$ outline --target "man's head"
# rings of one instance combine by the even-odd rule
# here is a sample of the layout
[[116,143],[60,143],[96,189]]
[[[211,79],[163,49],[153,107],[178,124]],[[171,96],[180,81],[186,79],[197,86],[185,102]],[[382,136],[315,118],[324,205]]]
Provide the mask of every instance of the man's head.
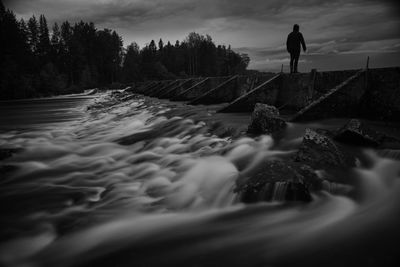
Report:
[[295,32],[299,32],[299,25],[297,24],[296,23],[293,27],[293,31]]

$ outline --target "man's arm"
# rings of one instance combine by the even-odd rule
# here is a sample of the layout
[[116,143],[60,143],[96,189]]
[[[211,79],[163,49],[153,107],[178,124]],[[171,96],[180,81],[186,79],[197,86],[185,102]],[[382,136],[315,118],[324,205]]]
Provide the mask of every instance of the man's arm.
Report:
[[303,50],[305,53],[306,49],[306,45],[302,34],[300,34],[300,39],[302,47],[303,47]]
[[289,50],[289,36],[291,35],[288,35],[286,43],[287,52],[291,52]]

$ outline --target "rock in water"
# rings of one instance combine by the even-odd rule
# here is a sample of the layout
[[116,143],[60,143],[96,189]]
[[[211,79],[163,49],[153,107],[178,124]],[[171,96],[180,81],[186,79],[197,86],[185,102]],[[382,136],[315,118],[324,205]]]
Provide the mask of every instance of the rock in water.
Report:
[[278,160],[268,161],[254,174],[249,177],[242,177],[238,182],[236,190],[239,194],[241,201],[245,203],[252,203],[262,201],[303,201],[307,202],[311,200],[310,190],[320,189],[322,185],[322,181],[309,166],[292,162],[285,162]]
[[248,130],[249,133],[258,134],[271,134],[282,130],[286,127],[286,123],[280,116],[278,109],[275,107],[260,103],[257,103],[252,114],[251,121]]
[[294,158],[294,161],[304,163],[309,165],[316,169],[336,168],[338,167],[342,168],[351,167],[355,166],[355,158],[347,153],[346,151],[322,130],[315,130],[307,128],[301,145],[299,149]]
[[355,145],[366,146],[378,146],[382,143],[384,139],[384,135],[377,132],[371,129],[359,120],[357,119],[352,119],[336,132],[334,139],[344,143]]

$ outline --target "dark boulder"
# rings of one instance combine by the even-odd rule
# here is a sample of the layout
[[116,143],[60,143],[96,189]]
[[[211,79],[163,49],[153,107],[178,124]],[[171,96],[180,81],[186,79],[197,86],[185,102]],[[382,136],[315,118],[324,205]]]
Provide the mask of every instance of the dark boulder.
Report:
[[294,157],[294,161],[303,163],[308,165],[316,169],[337,168],[346,168],[355,166],[355,160],[354,156],[350,155],[340,144],[336,143],[327,131],[321,130],[316,130],[307,128],[301,145],[298,151]]
[[237,186],[235,191],[239,194],[241,201],[245,203],[252,203],[262,201],[302,201],[307,202],[311,200],[310,190],[317,190],[322,188],[322,181],[309,166],[292,162],[286,162],[278,160],[268,161],[264,164],[254,173],[249,177],[243,177],[238,180]]
[[368,146],[379,146],[383,142],[385,137],[384,135],[373,130],[359,120],[357,119],[352,119],[347,123],[335,133],[334,139],[341,142],[346,143],[353,145]]
[[248,133],[259,134],[271,134],[282,130],[286,128],[286,123],[280,116],[278,109],[275,107],[260,103],[257,103],[252,114],[251,118],[251,122],[248,128]]
[[334,136],[334,139],[340,142],[352,145],[367,147],[390,148],[400,148],[400,140],[396,138],[375,130],[365,123],[357,119],[351,119],[351,120],[344,125],[344,126],[337,130]]

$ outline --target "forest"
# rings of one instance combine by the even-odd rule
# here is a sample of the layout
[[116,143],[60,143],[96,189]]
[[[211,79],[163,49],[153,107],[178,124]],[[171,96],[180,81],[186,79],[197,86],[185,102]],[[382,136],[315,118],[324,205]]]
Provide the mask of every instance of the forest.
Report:
[[156,41],[152,40],[142,48],[134,42],[125,47],[122,38],[116,31],[109,29],[97,29],[94,23],[81,21],[76,23],[65,21],[61,23],[55,23],[49,28],[45,15],[33,16],[27,20],[17,18],[14,12],[6,8],[0,0],[0,37],[2,45],[0,53],[0,99],[11,99],[40,97],[81,92],[85,89],[111,86],[123,83],[131,83],[140,81],[170,79],[189,77],[212,76],[224,76],[244,73],[250,61],[248,55],[234,52],[230,46],[216,45],[209,35],[205,36],[194,32],[190,33],[184,40],[171,44],[160,39]]

